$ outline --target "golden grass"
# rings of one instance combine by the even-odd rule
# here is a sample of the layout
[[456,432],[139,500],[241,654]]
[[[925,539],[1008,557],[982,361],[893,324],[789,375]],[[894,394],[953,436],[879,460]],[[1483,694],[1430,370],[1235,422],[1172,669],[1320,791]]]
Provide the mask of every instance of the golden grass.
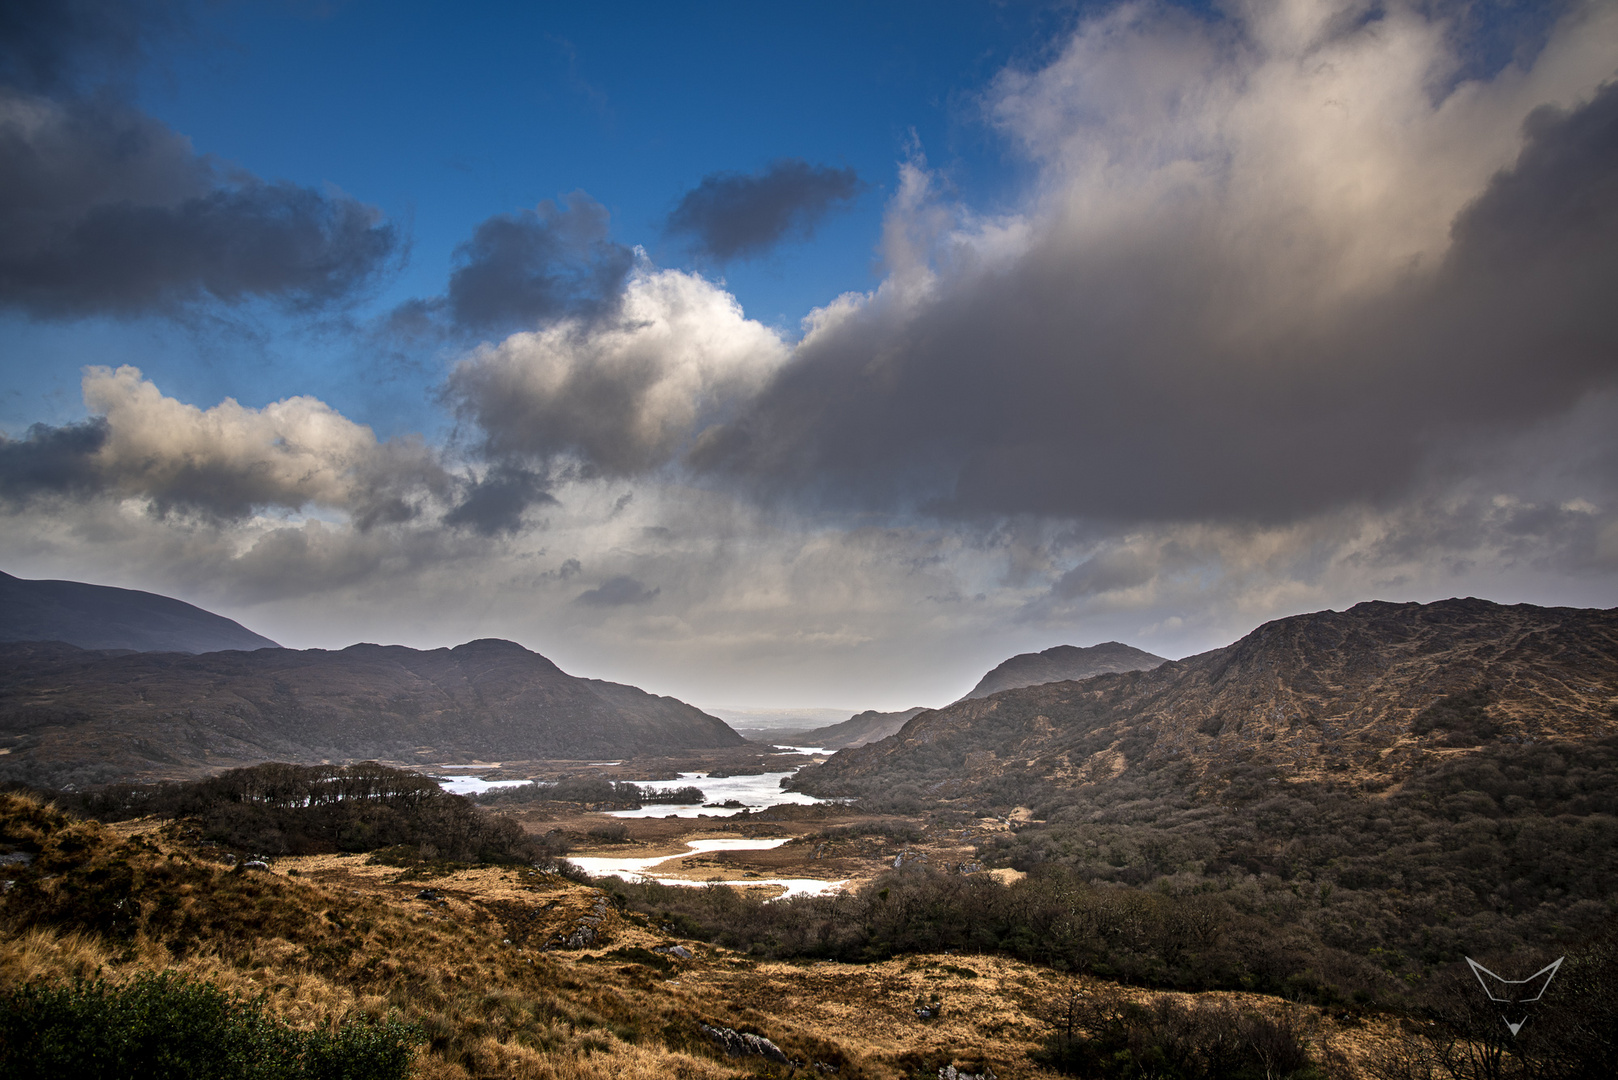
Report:
[[[1073,983],[1068,976],[995,957],[916,956],[869,965],[752,962],[723,949],[686,941],[696,957],[669,965],[638,952],[672,940],[644,919],[612,909],[601,891],[549,875],[482,867],[420,881],[353,855],[281,860],[273,873],[231,871],[156,827],[107,829],[47,820],[37,807],[9,807],[0,795],[0,828],[9,829],[10,810],[27,815],[47,848],[40,861],[55,867],[27,926],[17,924],[19,889],[0,902],[0,917],[13,931],[0,937],[0,985],[95,976],[121,981],[143,970],[177,969],[247,997],[263,995],[270,1011],[303,1028],[349,1017],[398,1015],[421,1026],[429,1041],[418,1055],[417,1075],[425,1080],[497,1077],[572,1080],[624,1080],[787,1075],[759,1059],[729,1059],[700,1034],[701,1023],[751,1030],[771,1038],[795,1061],[836,1065],[838,1080],[900,1080],[948,1063],[988,1063],[1001,1077],[1046,1077],[1027,1056],[1047,1030],[1043,1017]],[[71,909],[64,898],[94,873],[128,876],[141,918],[121,933],[94,934],[73,923],[102,909],[93,904]],[[592,918],[602,938],[592,949],[545,950],[544,943]],[[1317,1009],[1299,1009],[1320,1047],[1345,1038]],[[913,1012],[917,998],[943,999],[943,1016],[923,1022]],[[1273,998],[1226,994],[1217,997],[1248,1007],[1283,1008]],[[441,895],[441,902],[415,898],[425,886]],[[69,858],[60,845],[65,837],[81,847]]]

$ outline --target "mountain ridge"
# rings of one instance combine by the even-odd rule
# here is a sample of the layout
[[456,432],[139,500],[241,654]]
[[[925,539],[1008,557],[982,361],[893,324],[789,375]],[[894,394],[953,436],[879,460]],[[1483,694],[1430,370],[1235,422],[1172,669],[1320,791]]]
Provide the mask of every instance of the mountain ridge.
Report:
[[678,700],[619,684],[570,676],[548,659],[508,640],[482,639],[435,651],[362,643],[337,651],[272,649],[195,654],[92,651],[61,643],[0,643],[0,777],[82,783],[139,778],[182,778],[269,759],[304,763],[373,759],[412,762],[594,758],[743,745],[744,740],[720,720]]
[[805,731],[782,732],[769,741],[834,749],[857,746],[886,737],[898,731],[904,723],[919,713],[926,711],[925,707],[913,707],[909,709],[893,712],[868,710],[855,714],[845,721]]
[[1333,777],[1385,785],[1426,759],[1495,740],[1580,739],[1618,733],[1618,610],[1507,606],[1467,597],[1424,605],[1368,601],[1341,612],[1316,612],[1268,622],[1229,646],[1137,672],[1009,690],[917,715],[892,737],[841,753],[800,773],[794,785],[815,794],[849,794],[880,776],[889,785],[899,776],[961,792],[1044,781],[1079,786],[1110,781],[1127,772],[1182,766],[1190,783],[1216,783],[1240,772],[1280,779]]
[[1151,670],[1167,662],[1164,658],[1117,641],[1110,641],[1087,647],[1058,645],[1040,652],[1019,654],[1006,660],[984,675],[977,685],[960,700],[986,697],[1001,691],[1052,682],[1079,680],[1101,674],[1138,670]]
[[177,599],[145,591],[56,579],[23,579],[0,571],[0,642],[60,641],[86,649],[102,650],[169,651],[195,653],[280,647],[277,643],[230,619]]

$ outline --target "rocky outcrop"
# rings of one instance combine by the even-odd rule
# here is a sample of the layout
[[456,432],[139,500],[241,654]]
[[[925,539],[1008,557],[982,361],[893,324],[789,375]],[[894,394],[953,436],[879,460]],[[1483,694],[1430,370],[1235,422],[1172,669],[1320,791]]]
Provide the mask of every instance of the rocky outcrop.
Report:
[[703,1024],[700,1029],[706,1037],[719,1046],[731,1057],[761,1057],[773,1063],[795,1067],[796,1063],[791,1061],[773,1041],[755,1034],[740,1032],[727,1027],[717,1027]]

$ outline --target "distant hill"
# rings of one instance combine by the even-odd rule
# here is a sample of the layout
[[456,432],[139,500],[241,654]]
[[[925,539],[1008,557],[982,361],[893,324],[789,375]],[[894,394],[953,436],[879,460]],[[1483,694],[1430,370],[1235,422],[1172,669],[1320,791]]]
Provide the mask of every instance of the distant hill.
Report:
[[1118,642],[1108,642],[1088,647],[1061,645],[1036,653],[1019,654],[1005,661],[989,672],[962,700],[987,697],[1001,691],[1052,682],[1085,679],[1099,674],[1151,670],[1167,662],[1164,658]]
[[924,707],[915,707],[898,712],[882,712],[870,710],[855,715],[839,723],[805,731],[778,733],[769,733],[763,741],[835,749],[862,745],[894,734],[909,720],[920,713],[926,711]]
[[0,644],[0,778],[81,785],[125,778],[183,777],[269,760],[314,763],[372,759],[400,762],[606,758],[741,745],[744,740],[720,720],[672,698],[655,696],[634,687],[569,676],[547,659],[512,642],[488,639],[432,651],[364,644],[337,651],[271,649],[200,654],[97,652],[57,643]]
[[250,631],[234,621],[179,600],[148,592],[69,581],[22,579],[0,572],[0,642],[61,641],[87,649],[202,653],[225,650],[279,648],[276,642]]
[[1618,733],[1618,610],[1504,606],[1473,598],[1427,604],[1367,602],[1344,612],[1326,611],[1270,622],[1227,647],[1144,671],[1008,690],[917,715],[892,737],[841,753],[798,774],[793,785],[816,794],[856,794],[910,781],[939,792],[996,791],[1004,799],[1054,783],[1080,787],[1148,773],[1174,777],[1174,789],[1312,778],[1385,786],[1424,762],[1487,743],[1600,738]]

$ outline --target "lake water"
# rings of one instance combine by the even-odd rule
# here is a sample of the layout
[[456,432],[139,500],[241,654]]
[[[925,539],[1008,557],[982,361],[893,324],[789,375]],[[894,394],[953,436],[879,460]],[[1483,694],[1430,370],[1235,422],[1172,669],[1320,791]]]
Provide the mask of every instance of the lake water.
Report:
[[441,787],[448,793],[464,795],[480,793],[491,789],[524,785],[530,782],[526,780],[502,781],[486,781],[477,776],[444,776],[438,778]]
[[[780,782],[796,773],[796,769],[748,776],[714,777],[698,772],[682,773],[673,781],[632,780],[643,789],[664,791],[693,786],[700,789],[705,797],[701,803],[670,804],[666,803],[648,804],[637,810],[609,811],[610,816],[625,818],[695,817],[702,815],[713,817],[731,817],[746,809],[756,810],[779,804],[809,805],[829,801],[800,793],[781,789]],[[524,785],[529,781],[485,781],[475,775],[440,777],[440,783],[446,791],[457,794],[474,794],[495,788]],[[790,747],[803,754],[825,754],[824,749],[813,747]],[[709,807],[704,804],[737,801],[742,807]]]
[[[769,850],[787,843],[789,838],[756,839],[738,838],[691,840],[685,853],[641,859],[614,856],[602,857],[571,857],[567,860],[593,876],[618,875],[629,879],[648,878],[666,885],[701,887],[707,882],[655,875],[653,868],[664,867],[690,855],[716,851]],[[820,895],[841,890],[847,881],[825,881],[816,879],[749,878],[729,883],[740,886],[766,885],[783,887],[787,890],[779,899],[794,895]]]
[[[829,801],[780,788],[780,781],[794,774],[796,769],[748,776],[712,777],[704,773],[682,773],[673,781],[633,780],[642,788],[663,791],[695,786],[704,792],[703,803],[647,805],[638,810],[611,811],[610,816],[625,818],[735,816],[744,808],[756,810],[783,803],[805,805]],[[631,879],[646,877],[667,885],[701,887],[706,882],[655,875],[651,870],[697,853],[727,850],[768,850],[787,843],[789,838],[760,839],[726,838],[689,841],[685,853],[641,859],[613,856],[568,858],[591,876],[619,875]],[[820,895],[841,890],[847,881],[780,878],[748,878],[733,884],[779,886],[787,890],[781,898],[794,895]],[[495,788],[526,785],[526,780],[486,781],[475,775],[439,777],[443,789],[454,794],[475,794]],[[703,805],[730,801],[742,803],[742,807],[719,808]],[[793,747],[805,754],[823,754],[822,748]]]

